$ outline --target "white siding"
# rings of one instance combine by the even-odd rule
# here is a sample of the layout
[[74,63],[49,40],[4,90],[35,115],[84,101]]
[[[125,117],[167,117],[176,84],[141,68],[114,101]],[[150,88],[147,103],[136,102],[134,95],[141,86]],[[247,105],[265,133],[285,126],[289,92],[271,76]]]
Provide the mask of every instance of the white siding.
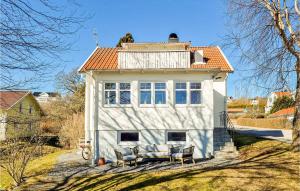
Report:
[[[135,130],[140,131],[140,144],[166,144],[165,134],[167,130],[186,130],[188,138],[187,144],[192,144],[196,146],[195,153],[195,158],[202,158],[213,152],[213,138],[212,134],[214,126],[213,97],[213,81],[210,74],[197,74],[179,73],[175,74],[161,73],[146,74],[134,73],[103,73],[100,75],[96,75],[95,79],[98,88],[96,97],[98,101],[93,104],[94,107],[99,108],[94,112],[97,113],[97,119],[93,119],[98,122],[95,126],[97,140],[94,142],[99,150],[98,154],[103,155],[108,159],[114,160],[114,154],[113,149],[119,146],[117,139],[118,131],[123,130]],[[128,107],[107,107],[103,106],[103,83],[107,81],[125,82],[131,82],[132,88],[132,105]],[[162,106],[140,107],[138,102],[139,94],[138,84],[139,80],[153,82],[167,82],[167,90],[168,102],[166,106]],[[202,97],[203,101],[201,106],[175,106],[173,103],[174,98],[173,85],[175,81],[197,81],[202,82]],[[94,118],[90,115],[90,119]]]
[[218,75],[218,76],[223,78],[215,80],[214,80],[213,84],[214,90],[214,111],[214,121],[215,127],[219,127],[220,125],[220,112],[222,112],[226,110],[227,98],[227,90],[226,86],[227,86],[226,76],[227,78],[226,74]]
[[143,51],[138,52],[134,51],[121,51],[119,52],[118,53],[118,63],[119,69],[132,69],[163,68],[190,68],[190,52],[188,51],[161,51],[157,52],[155,51],[151,51],[147,52]]

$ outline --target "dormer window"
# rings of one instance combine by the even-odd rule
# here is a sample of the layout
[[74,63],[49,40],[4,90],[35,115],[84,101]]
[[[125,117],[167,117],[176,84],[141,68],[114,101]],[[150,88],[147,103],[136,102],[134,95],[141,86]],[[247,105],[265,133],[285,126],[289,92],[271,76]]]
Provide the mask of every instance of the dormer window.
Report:
[[204,55],[203,50],[196,50],[194,53],[194,64],[205,64],[204,59]]

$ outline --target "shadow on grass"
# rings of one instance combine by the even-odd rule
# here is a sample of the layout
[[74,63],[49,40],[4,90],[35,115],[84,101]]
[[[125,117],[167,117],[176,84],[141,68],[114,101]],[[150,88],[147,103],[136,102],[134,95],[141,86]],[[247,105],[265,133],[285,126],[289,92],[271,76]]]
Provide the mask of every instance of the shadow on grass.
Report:
[[[232,162],[225,161],[214,166],[202,167],[197,166],[190,168],[184,168],[180,170],[171,171],[165,175],[153,174],[145,172],[139,172],[129,173],[125,171],[121,173],[108,174],[105,172],[99,174],[84,176],[78,176],[74,177],[77,173],[65,178],[64,180],[50,190],[87,190],[91,189],[102,190],[119,190],[123,191],[128,190],[136,190],[157,185],[161,183],[167,183],[159,186],[161,190],[171,190],[167,187],[170,184],[179,184],[175,186],[182,188],[180,190],[190,190],[195,189],[194,184],[188,184],[189,180],[195,179],[200,182],[205,179],[209,188],[218,188],[223,185],[223,182],[227,180],[234,180],[235,184],[237,190],[242,190],[251,184],[255,184],[262,179],[280,183],[289,182],[297,182],[299,171],[297,168],[292,167],[297,164],[294,158],[286,158],[290,151],[285,145],[284,143],[274,142],[274,144],[267,145],[256,150],[244,160]],[[235,135],[235,143],[240,147],[257,143],[257,142],[267,140],[265,139],[242,135]],[[276,185],[264,185],[259,186],[259,190],[277,190]],[[284,175],[282,176],[271,173],[269,170],[288,173],[289,176]],[[186,185],[180,185],[179,178],[185,181]],[[202,183],[195,183],[199,186]],[[240,177],[239,173],[243,173]]]
[[256,137],[255,136],[247,135],[240,134],[235,132],[233,135],[233,138],[235,145],[238,149],[244,146],[251,145],[261,141],[267,140],[269,139]]

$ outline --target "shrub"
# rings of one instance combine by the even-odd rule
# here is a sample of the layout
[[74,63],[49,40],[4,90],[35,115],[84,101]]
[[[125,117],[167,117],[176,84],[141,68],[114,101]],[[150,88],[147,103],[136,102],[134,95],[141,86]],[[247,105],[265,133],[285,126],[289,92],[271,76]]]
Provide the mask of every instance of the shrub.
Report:
[[284,128],[292,128],[292,125],[290,121],[289,121],[285,118],[266,118],[260,119],[245,118],[241,118],[237,119],[237,125],[248,126],[258,127],[267,128],[275,128],[279,129]]
[[76,148],[78,145],[78,139],[84,137],[84,114],[82,113],[77,113],[79,114],[74,114],[71,116],[67,117],[67,118],[64,122],[60,131],[59,138],[60,138],[60,142],[64,147],[71,148]]
[[295,104],[295,102],[293,98],[292,97],[282,96],[284,97],[280,97],[276,99],[274,103],[272,108],[271,109],[270,113],[274,113],[282,109],[288,108],[294,106]]

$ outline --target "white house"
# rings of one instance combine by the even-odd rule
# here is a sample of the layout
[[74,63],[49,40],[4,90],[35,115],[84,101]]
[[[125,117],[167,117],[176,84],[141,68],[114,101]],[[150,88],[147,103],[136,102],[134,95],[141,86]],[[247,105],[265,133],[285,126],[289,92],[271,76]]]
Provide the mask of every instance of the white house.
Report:
[[276,99],[280,97],[286,96],[289,97],[293,96],[291,92],[272,92],[268,97],[267,102],[265,108],[265,113],[269,113],[271,110]]
[[60,97],[60,95],[58,93],[54,92],[34,92],[33,94],[36,99],[39,103],[45,103],[53,101],[57,101]]
[[124,43],[121,48],[103,48],[97,47],[90,56],[80,68],[79,72],[85,74],[86,83],[85,122],[85,139],[90,140],[95,159],[100,156],[110,160],[115,160],[114,148],[138,145],[157,144],[191,144],[195,146],[194,158],[204,158],[214,153],[214,129],[221,126],[220,113],[226,110],[227,96],[226,92],[228,75],[234,71],[219,46],[201,47],[193,47],[190,43],[176,42],[165,43]]

